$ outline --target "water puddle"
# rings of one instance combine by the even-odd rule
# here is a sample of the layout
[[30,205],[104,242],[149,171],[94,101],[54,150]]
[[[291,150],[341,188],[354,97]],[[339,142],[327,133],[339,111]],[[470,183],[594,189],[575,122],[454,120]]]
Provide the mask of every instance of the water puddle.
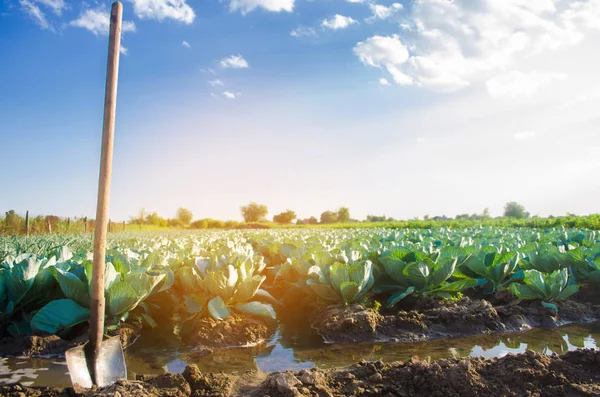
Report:
[[[309,330],[281,328],[271,341],[261,346],[233,349],[218,349],[209,354],[180,345],[177,338],[157,332],[147,332],[125,352],[130,380],[138,374],[182,373],[187,364],[196,364],[202,372],[240,373],[249,370],[261,370],[267,372],[317,367],[326,368],[350,365],[362,360],[404,361],[413,356],[418,356],[422,359],[433,360],[471,356],[500,357],[510,353],[519,353],[528,349],[540,352],[561,354],[579,348],[597,348],[600,340],[600,322],[582,325],[569,325],[553,329],[535,329],[522,332],[442,339],[426,342],[394,344],[374,343],[359,343],[348,345],[333,345],[323,343],[319,337]],[[0,383],[20,382],[25,385],[70,386],[70,381],[64,359],[0,359]]]

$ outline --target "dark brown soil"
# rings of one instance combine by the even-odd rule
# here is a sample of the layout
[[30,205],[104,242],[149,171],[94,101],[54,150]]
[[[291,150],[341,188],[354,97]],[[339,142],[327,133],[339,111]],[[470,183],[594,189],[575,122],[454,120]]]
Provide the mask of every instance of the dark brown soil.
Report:
[[322,396],[347,396],[351,395],[368,396],[595,396],[600,395],[600,352],[589,350],[568,353],[562,356],[549,356],[529,351],[519,355],[509,355],[500,359],[474,358],[443,360],[431,363],[414,358],[405,363],[400,362],[388,364],[381,362],[370,363],[364,362],[346,368],[328,371],[313,370],[294,373],[273,374],[251,395],[288,396],[299,395]]
[[253,316],[246,316],[232,315],[221,321],[216,321],[211,318],[204,318],[200,319],[195,323],[193,332],[183,336],[184,341],[189,344],[200,347],[233,347],[255,345],[263,342],[269,339],[275,331],[276,327],[276,322]]
[[345,368],[326,370],[315,369],[271,374],[249,373],[239,377],[221,374],[203,374],[194,366],[189,366],[182,375],[167,374],[136,381],[123,381],[104,389],[84,390],[22,387],[18,384],[0,386],[0,395],[11,397],[47,397],[134,396],[144,397],[167,396],[175,397],[200,396],[268,396],[272,397],[305,396],[434,396],[600,396],[600,351],[587,349],[570,352],[561,356],[540,354],[530,351],[516,355],[510,354],[502,358],[487,359],[480,357],[440,360],[434,362],[420,361],[416,356],[406,362],[385,363],[364,361]]
[[[26,358],[40,356],[63,356],[66,350],[81,345],[87,341],[87,329],[83,329],[84,333],[72,339],[63,339],[56,335],[51,335],[41,336],[35,335],[14,337],[7,337],[0,340],[0,356],[17,357],[22,357]],[[126,347],[133,343],[141,333],[142,327],[140,323],[123,323],[117,330],[108,332],[108,336],[120,336],[123,346]]]
[[313,311],[312,325],[326,341],[334,343],[364,342],[369,341],[409,342],[436,338],[521,330],[533,327],[554,327],[573,322],[583,323],[592,321],[600,317],[600,307],[587,302],[567,301],[558,303],[558,313],[541,306],[539,302],[532,302],[494,307],[489,301],[465,297],[458,301],[428,298],[421,301],[414,310],[406,311],[402,310],[392,314],[381,315],[374,310],[357,304],[350,306],[335,305]]

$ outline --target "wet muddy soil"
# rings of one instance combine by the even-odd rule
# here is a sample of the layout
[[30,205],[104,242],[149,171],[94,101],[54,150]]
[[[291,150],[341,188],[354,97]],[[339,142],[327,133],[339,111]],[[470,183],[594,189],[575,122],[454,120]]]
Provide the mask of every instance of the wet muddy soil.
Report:
[[[0,340],[0,356],[7,357],[21,357],[26,358],[44,356],[63,356],[66,350],[80,345],[86,342],[88,338],[87,332],[87,328],[83,328],[76,338],[64,339],[56,335],[33,335],[14,337],[6,337]],[[107,336],[119,336],[124,347],[131,345],[140,336],[143,326],[139,323],[124,323],[116,330],[107,332]]]
[[11,397],[106,396],[119,397],[136,396],[143,397],[166,396],[178,397],[197,396],[267,396],[276,397],[301,396],[454,396],[600,396],[600,351],[587,349],[570,352],[561,356],[540,354],[530,351],[516,355],[510,354],[502,358],[487,359],[480,357],[472,357],[461,359],[445,359],[432,362],[422,361],[415,357],[405,362],[384,363],[362,361],[349,367],[327,370],[314,369],[295,372],[264,373],[250,372],[240,376],[220,374],[202,374],[195,365],[188,366],[182,375],[167,374],[151,377],[141,376],[137,381],[123,381],[104,389],[83,390],[76,388],[29,388],[16,384],[0,386],[0,395]]
[[349,306],[335,305],[315,310],[312,316],[312,326],[327,342],[336,343],[364,342],[368,341],[391,342],[413,342],[445,337],[462,336],[500,332],[517,331],[534,327],[543,327],[550,328],[569,323],[584,323],[592,321],[600,317],[600,307],[589,302],[567,301],[558,303],[558,312],[542,307],[539,302],[523,302],[519,304],[510,304],[494,307],[488,300],[466,298],[456,301],[429,298],[423,300],[412,310],[381,314],[374,310],[358,304]]
[[216,321],[211,318],[203,318],[198,320],[193,326],[193,331],[182,335],[183,341],[190,345],[209,348],[251,346],[262,343],[269,339],[275,332],[277,325],[276,321],[271,321],[258,317],[246,315],[232,315],[221,321]]

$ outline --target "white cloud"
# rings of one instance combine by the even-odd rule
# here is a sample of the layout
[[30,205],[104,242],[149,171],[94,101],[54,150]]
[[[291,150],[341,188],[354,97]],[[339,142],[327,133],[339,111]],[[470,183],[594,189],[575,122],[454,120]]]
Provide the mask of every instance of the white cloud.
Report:
[[390,73],[397,84],[404,85],[409,85],[413,84],[413,79],[401,71],[399,66],[405,63],[409,60],[409,52],[406,46],[400,40],[399,36],[395,35],[390,37],[374,36],[357,44],[353,50],[356,56],[365,64],[373,67],[384,68]]
[[299,26],[289,34],[292,36],[297,37],[307,36],[306,37],[312,36],[312,37],[316,36],[316,31],[314,28],[310,27],[303,26]]
[[235,99],[242,94],[240,93],[233,93],[228,91],[224,91],[222,94],[225,98],[230,99]]
[[[72,26],[86,29],[96,35],[108,35],[110,28],[110,10],[99,8],[101,9],[88,9],[81,13],[78,19],[74,20],[69,23]],[[136,27],[133,21],[123,21],[122,26],[122,32],[136,32]],[[125,55],[127,50],[124,50]]]
[[229,0],[229,8],[231,12],[239,11],[243,14],[246,14],[258,8],[262,8],[268,11],[273,12],[282,12],[280,11],[293,12],[295,0]]
[[188,42],[184,40],[182,43],[182,47],[183,46],[187,48],[191,48],[191,46]]
[[51,8],[54,13],[59,16],[61,15],[63,10],[67,8],[66,4],[64,0],[32,0],[47,7]]
[[209,80],[208,82],[211,86],[215,87],[216,86],[224,86],[224,83],[219,79],[215,79],[217,80]]
[[228,57],[221,60],[220,64],[222,68],[233,68],[238,69],[243,68],[247,68],[250,66],[249,65],[245,59],[240,55],[233,55]]
[[[409,59],[401,63],[392,63],[393,68],[389,68],[389,62],[381,61],[377,67],[385,66],[396,81],[412,81],[417,85],[440,91],[455,91],[473,84],[484,83],[500,73],[513,69],[519,60],[529,55],[559,49],[577,44],[585,37],[586,29],[600,29],[600,0],[575,0],[571,1],[553,0],[453,0],[414,0],[401,25],[402,39],[398,36],[387,36],[410,51]],[[367,65],[376,66],[365,61],[365,54],[355,51],[361,43],[367,43],[368,39],[357,44],[354,51]],[[381,35],[370,38],[382,40]]]
[[20,4],[23,10],[29,17],[35,21],[35,23],[43,29],[53,30],[46,17],[44,13],[33,1],[25,0],[19,0]]
[[533,72],[525,73],[514,69],[513,71],[502,73],[487,81],[486,85],[488,92],[491,96],[496,98],[506,96],[512,97],[527,96],[535,95],[541,86],[548,85],[555,81],[567,78],[564,74],[547,72]]
[[529,140],[535,138],[537,135],[537,133],[533,131],[523,131],[514,134],[514,139],[517,140]]
[[384,78],[380,78],[379,80],[379,84],[383,86],[389,86],[390,84],[388,80]]
[[407,62],[409,58],[409,53],[407,47],[403,45],[398,35],[388,37],[378,36],[374,36],[364,41],[360,42],[354,47],[353,51],[360,59],[364,63],[370,66],[379,67],[390,65],[398,65]]
[[155,19],[161,21],[168,19],[176,20],[187,24],[191,24],[195,18],[195,12],[186,2],[186,0],[129,0],[133,2],[135,14],[142,19]]
[[345,0],[349,3],[363,3],[366,1],[364,0]]
[[323,27],[334,30],[343,29],[349,26],[358,22],[350,17],[343,16],[341,15],[337,14],[329,19],[324,19],[321,24]]
[[394,3],[388,7],[383,5],[377,4],[370,4],[369,6],[373,15],[366,20],[370,22],[378,19],[381,20],[387,19],[397,12],[403,9],[402,4],[398,3]]

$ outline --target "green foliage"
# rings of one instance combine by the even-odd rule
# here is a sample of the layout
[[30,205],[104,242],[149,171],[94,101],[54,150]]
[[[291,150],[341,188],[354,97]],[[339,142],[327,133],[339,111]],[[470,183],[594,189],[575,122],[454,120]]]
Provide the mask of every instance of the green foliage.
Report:
[[293,220],[297,217],[296,213],[293,211],[289,209],[285,211],[278,214],[273,217],[273,222],[281,224],[291,224]]
[[555,271],[549,274],[544,274],[537,270],[528,270],[524,271],[523,284],[517,283],[510,284],[510,290],[517,298],[526,300],[537,299],[542,300],[542,305],[557,310],[556,305],[549,303],[558,300],[565,299],[574,294],[578,291],[579,286],[573,282],[569,283],[569,273],[565,268]]
[[177,210],[176,218],[180,221],[182,225],[186,226],[190,225],[191,222],[193,218],[193,215],[191,211],[185,208],[181,207]]
[[504,211],[504,216],[508,218],[524,219],[529,217],[529,213],[525,211],[525,210],[524,206],[516,202],[510,202],[505,204]]
[[518,268],[520,254],[514,251],[501,253],[497,252],[494,248],[490,247],[490,249],[483,249],[470,255],[462,264],[459,268],[459,277],[463,274],[471,278],[480,278],[487,281],[485,288],[485,293],[490,294],[495,293],[498,289],[504,287],[506,283],[510,281],[509,279],[515,272]]
[[[375,299],[387,300],[387,305],[394,305],[409,295],[416,297],[431,296],[458,300],[465,288],[479,288],[487,294],[507,287],[520,299],[540,299],[547,308],[578,290],[576,283],[600,285],[600,234],[590,229],[560,227],[548,229],[478,227],[464,228],[339,228],[327,226],[306,229],[177,231],[150,233],[109,234],[105,279],[107,326],[114,326],[121,321],[140,321],[147,326],[157,326],[160,313],[182,309],[190,323],[205,318],[243,318],[242,314],[271,318],[275,318],[275,309],[295,313],[300,305],[360,303],[376,307]],[[62,332],[83,319],[90,304],[91,261],[93,246],[92,235],[23,236],[0,237],[0,333],[14,335],[39,331]],[[273,298],[269,291],[281,292],[283,305]],[[270,223],[244,224],[271,227]]]
[[266,205],[259,204],[252,202],[247,205],[240,207],[240,210],[245,222],[258,222],[265,218],[268,213],[268,209]]
[[389,297],[388,302],[388,306],[393,306],[410,294],[415,294],[425,296],[435,296],[443,298],[451,298],[457,293],[469,288],[476,286],[478,282],[472,279],[462,279],[452,282],[448,282],[456,267],[458,259],[449,257],[441,257],[436,263],[428,257],[408,263],[402,263],[403,261],[388,262],[384,265],[387,273],[393,280],[397,282],[400,290]]
[[323,224],[332,224],[338,222],[337,214],[332,211],[326,211],[321,214],[320,219],[320,223]]
[[328,301],[341,302],[346,304],[359,302],[364,295],[369,292],[374,283],[374,279],[372,275],[372,262],[367,260],[349,264],[336,262],[328,268],[325,272],[318,266],[311,267],[308,272],[317,275],[318,279],[309,279],[307,282],[308,286],[321,298]]
[[336,215],[337,221],[341,223],[345,223],[349,221],[350,219],[350,213],[349,208],[345,207],[341,207],[337,210]]
[[275,319],[275,312],[270,303],[278,303],[267,291],[260,289],[266,278],[262,273],[266,266],[263,257],[255,255],[251,246],[243,244],[237,245],[231,241],[225,246],[215,247],[215,252],[210,253],[208,257],[196,257],[193,267],[185,266],[179,269],[177,275],[185,297],[186,307],[193,318],[200,318],[207,315],[216,320],[221,320],[228,317],[231,313],[236,311]]
[[71,299],[59,299],[49,303],[37,312],[31,321],[31,328],[34,330],[55,334],[65,329],[89,320],[90,310],[81,306]]

